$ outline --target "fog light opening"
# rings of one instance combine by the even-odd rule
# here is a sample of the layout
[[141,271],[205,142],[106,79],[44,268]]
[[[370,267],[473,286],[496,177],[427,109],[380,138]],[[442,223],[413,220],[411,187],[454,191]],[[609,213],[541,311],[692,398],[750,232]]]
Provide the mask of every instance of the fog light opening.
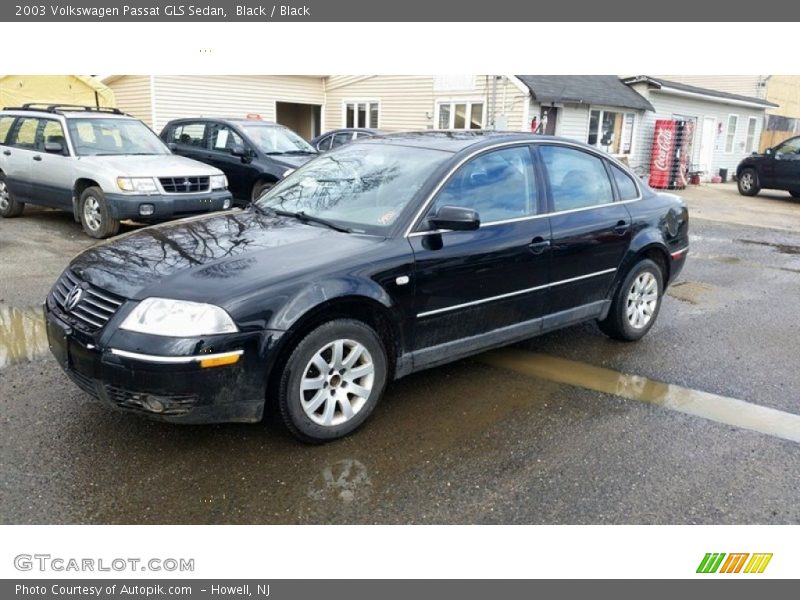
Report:
[[139,214],[142,216],[150,216],[154,214],[154,204],[140,204],[139,207]]
[[229,199],[225,199],[223,202],[223,209],[227,210],[228,209],[231,207],[231,200]]

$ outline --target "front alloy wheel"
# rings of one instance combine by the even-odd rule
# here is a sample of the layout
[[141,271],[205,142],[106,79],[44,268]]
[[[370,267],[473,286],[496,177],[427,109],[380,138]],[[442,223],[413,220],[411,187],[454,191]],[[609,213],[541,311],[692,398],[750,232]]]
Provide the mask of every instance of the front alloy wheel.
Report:
[[737,182],[739,193],[746,196],[755,196],[760,190],[760,189],[756,172],[751,168],[747,168],[740,173]]
[[103,191],[98,187],[92,186],[84,190],[80,197],[79,214],[84,231],[93,238],[103,239],[117,234],[120,226],[120,220],[113,218]]
[[386,352],[381,339],[373,329],[363,322],[352,319],[336,319],[320,325],[304,337],[293,349],[282,372],[277,396],[278,410],[289,431],[301,440],[310,443],[320,443],[342,437],[352,432],[366,420],[380,399],[387,379],[388,363]]

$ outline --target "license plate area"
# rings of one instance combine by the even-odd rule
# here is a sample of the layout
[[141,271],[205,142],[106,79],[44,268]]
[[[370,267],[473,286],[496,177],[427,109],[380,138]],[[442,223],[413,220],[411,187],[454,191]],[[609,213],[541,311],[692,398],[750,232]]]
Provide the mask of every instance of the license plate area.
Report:
[[69,352],[69,336],[71,329],[62,326],[54,322],[52,318],[47,318],[47,331],[50,350],[57,361],[64,369],[70,369]]

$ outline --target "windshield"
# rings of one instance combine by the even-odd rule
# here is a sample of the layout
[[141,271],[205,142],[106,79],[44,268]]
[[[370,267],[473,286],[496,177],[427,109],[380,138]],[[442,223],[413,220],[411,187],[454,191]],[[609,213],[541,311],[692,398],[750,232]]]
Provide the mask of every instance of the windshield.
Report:
[[316,150],[298,135],[286,128],[259,124],[252,124],[248,123],[239,125],[250,140],[259,150],[267,154],[301,153],[316,154]]
[[307,163],[283,180],[256,202],[261,207],[296,213],[302,212],[313,217],[322,218],[357,232],[385,235],[414,196],[437,167],[450,157],[450,153],[431,149],[356,142],[325,154]]
[[67,120],[68,126],[76,153],[83,156],[126,155],[165,155],[171,153],[165,145],[144,123],[134,119],[100,118],[77,118]]

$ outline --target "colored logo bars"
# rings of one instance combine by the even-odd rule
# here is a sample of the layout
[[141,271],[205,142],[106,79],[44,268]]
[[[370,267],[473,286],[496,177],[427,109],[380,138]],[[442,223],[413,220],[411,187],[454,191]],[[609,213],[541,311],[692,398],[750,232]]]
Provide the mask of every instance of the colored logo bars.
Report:
[[706,553],[695,572],[700,573],[763,573],[770,561],[773,555],[772,553],[733,553],[729,554],[721,553]]

